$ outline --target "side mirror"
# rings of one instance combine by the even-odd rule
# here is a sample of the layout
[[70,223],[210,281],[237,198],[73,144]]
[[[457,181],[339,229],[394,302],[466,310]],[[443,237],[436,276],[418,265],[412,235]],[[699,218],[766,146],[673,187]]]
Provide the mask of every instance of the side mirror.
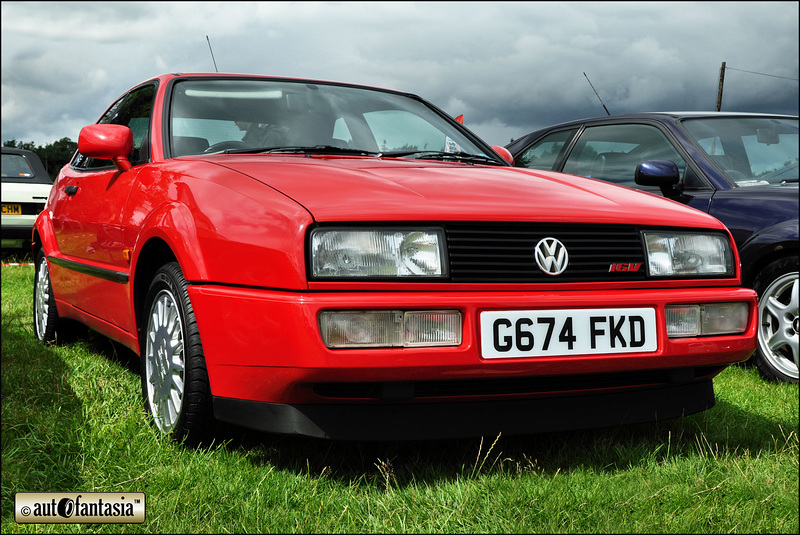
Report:
[[513,157],[509,151],[505,147],[499,146],[492,146],[492,149],[503,159],[508,163],[513,166],[514,165],[514,161]]
[[676,197],[679,193],[677,186],[680,181],[680,177],[678,167],[674,162],[667,160],[651,160],[640,163],[636,168],[635,173],[635,180],[636,184],[644,186],[658,186],[665,197],[670,198]]
[[111,124],[95,124],[83,128],[79,134],[78,151],[82,154],[91,158],[112,160],[116,168],[121,172],[128,171],[132,166],[128,158],[133,149],[133,135],[131,130],[126,126]]

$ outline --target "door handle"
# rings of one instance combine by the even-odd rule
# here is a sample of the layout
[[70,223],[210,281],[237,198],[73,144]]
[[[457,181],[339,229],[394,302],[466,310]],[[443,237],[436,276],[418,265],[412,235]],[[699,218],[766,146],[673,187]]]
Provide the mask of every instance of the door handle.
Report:
[[65,193],[69,196],[73,196],[77,193],[78,189],[78,186],[67,186],[65,189]]

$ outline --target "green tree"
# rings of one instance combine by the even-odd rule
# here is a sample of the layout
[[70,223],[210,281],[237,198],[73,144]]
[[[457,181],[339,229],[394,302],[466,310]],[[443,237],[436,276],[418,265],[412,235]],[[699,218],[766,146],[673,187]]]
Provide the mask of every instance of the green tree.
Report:
[[36,146],[32,141],[28,142],[22,142],[15,139],[11,139],[3,142],[3,147],[19,148],[20,149],[35,151]]
[[42,161],[50,177],[54,178],[65,164],[69,163],[77,149],[77,143],[65,137],[43,147],[38,147],[35,151]]

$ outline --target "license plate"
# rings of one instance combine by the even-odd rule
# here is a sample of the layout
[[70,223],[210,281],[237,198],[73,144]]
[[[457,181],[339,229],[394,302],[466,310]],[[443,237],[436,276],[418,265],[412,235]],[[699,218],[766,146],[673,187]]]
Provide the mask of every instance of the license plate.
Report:
[[485,311],[480,314],[481,350],[483,358],[508,358],[642,352],[655,352],[658,346],[655,310],[651,308],[622,308],[618,309],[590,309],[503,311]]
[[20,204],[2,204],[2,215],[22,215],[22,210]]

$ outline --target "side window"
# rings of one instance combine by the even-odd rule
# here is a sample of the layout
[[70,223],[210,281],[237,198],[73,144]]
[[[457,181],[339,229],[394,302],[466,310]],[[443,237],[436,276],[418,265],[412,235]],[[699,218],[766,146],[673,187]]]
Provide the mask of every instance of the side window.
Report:
[[[114,103],[99,120],[97,124],[117,124],[127,126],[132,130],[134,143],[132,154],[128,157],[133,165],[148,161],[150,156],[149,143],[149,130],[156,86],[151,84],[133,90]],[[109,167],[113,165],[110,161],[89,158],[77,153],[72,163],[72,167],[79,169],[91,169]]]
[[638,186],[634,181],[636,165],[647,160],[671,160],[678,166],[679,172],[683,178],[687,166],[685,161],[662,132],[658,128],[648,125],[626,124],[628,125],[605,125],[586,128],[567,159],[562,172],[606,180],[624,186],[658,192],[658,188]]
[[569,140],[571,140],[577,129],[573,129],[549,134],[535,143],[519,155],[515,162],[517,166],[535,169],[550,170],[555,170],[555,166],[559,156],[564,149]]

